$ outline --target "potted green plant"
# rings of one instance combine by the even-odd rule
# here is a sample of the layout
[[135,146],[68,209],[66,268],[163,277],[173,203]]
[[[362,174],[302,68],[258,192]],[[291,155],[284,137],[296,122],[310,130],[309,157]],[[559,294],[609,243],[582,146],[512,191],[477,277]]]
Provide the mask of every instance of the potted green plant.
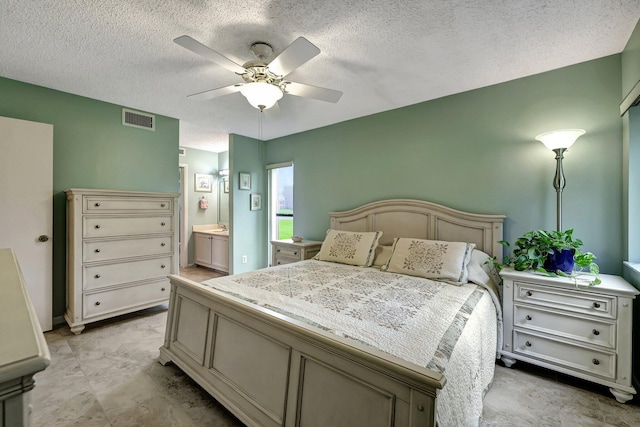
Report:
[[[594,276],[589,285],[598,285],[602,281],[598,278],[599,266],[594,262],[597,258],[590,252],[581,252],[580,247],[584,244],[581,240],[573,237],[573,229],[563,231],[554,231],[536,230],[527,232],[515,241],[512,255],[504,256],[502,263],[494,263],[498,270],[506,266],[510,266],[519,271],[531,270],[551,276],[559,276],[572,278],[576,280],[586,272]],[[511,245],[505,241],[499,242],[508,249]]]

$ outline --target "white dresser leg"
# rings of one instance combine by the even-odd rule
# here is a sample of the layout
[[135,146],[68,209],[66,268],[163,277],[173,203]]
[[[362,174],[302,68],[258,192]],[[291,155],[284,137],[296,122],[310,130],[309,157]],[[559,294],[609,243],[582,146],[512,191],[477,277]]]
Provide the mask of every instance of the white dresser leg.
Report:
[[609,390],[613,395],[619,403],[623,403],[623,404],[627,402],[633,398],[633,394],[622,391],[617,389],[611,388],[609,388]]
[[84,325],[79,325],[71,327],[70,326],[70,331],[75,334],[78,335],[85,329],[85,325],[83,324]]
[[516,361],[516,359],[506,356],[502,355],[504,356],[501,356],[501,360],[502,360],[506,367],[511,368],[514,364]]

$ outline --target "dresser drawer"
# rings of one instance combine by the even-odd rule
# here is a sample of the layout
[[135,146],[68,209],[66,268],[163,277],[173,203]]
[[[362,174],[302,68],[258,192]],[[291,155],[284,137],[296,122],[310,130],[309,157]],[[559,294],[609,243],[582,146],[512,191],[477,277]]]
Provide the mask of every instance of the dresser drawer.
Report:
[[163,277],[173,273],[172,268],[172,256],[146,260],[91,266],[83,268],[83,282],[85,290],[97,289],[119,284]]
[[550,337],[540,336],[531,334],[518,330],[513,330],[514,346],[514,353],[524,355],[540,359],[549,362],[613,380],[616,378],[616,354],[604,351],[600,351],[555,340]]
[[83,262],[90,262],[126,258],[140,256],[155,255],[171,253],[173,249],[172,236],[166,236],[162,237],[142,238],[135,239],[96,241],[87,241],[83,242]]
[[515,302],[524,302],[530,304],[556,308],[572,312],[602,317],[612,319],[616,319],[616,298],[611,296],[580,291],[573,291],[561,288],[556,288],[548,286],[541,286],[531,283],[515,282],[514,297]]
[[578,317],[572,313],[558,312],[540,309],[528,306],[524,306],[516,304],[514,307],[514,326],[527,329],[532,329],[542,331],[583,342],[597,345],[613,349],[615,349],[616,326],[614,322],[609,322],[601,320],[597,318],[590,318]]
[[83,201],[83,213],[127,213],[171,213],[173,209],[171,198],[156,198],[134,197],[91,196],[84,196]]
[[137,306],[153,304],[154,303],[160,304],[168,300],[170,293],[170,285],[168,279],[162,279],[157,281],[107,291],[84,294],[83,301],[83,316],[87,318],[102,315],[116,311],[129,311]]
[[89,238],[151,234],[168,233],[173,231],[173,226],[171,217],[163,216],[153,216],[151,217],[87,217],[83,218],[83,238]]

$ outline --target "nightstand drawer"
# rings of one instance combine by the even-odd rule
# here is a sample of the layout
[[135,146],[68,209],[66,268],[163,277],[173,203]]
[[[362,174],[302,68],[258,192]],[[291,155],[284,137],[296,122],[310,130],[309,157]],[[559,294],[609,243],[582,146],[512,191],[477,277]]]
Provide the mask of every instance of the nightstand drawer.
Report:
[[298,261],[302,259],[301,258],[300,253],[301,253],[300,249],[296,248],[288,247],[277,247],[276,249],[275,247],[276,257],[285,257],[294,258],[298,260]]
[[514,330],[514,353],[536,358],[559,365],[568,367],[594,375],[597,375],[609,379],[615,379],[616,375],[616,354],[570,344],[552,339],[553,338],[529,334],[518,330]]
[[596,318],[590,318],[578,317],[572,313],[566,313],[540,309],[528,306],[524,306],[516,304],[514,307],[514,326],[526,329],[531,329],[541,331],[590,344],[594,344],[615,350],[616,344],[615,340],[616,332],[616,327],[615,323],[603,321]]
[[277,255],[276,256],[275,261],[275,265],[283,265],[298,262],[300,261],[300,258],[295,258]]
[[549,286],[541,286],[530,283],[514,282],[514,301],[543,306],[557,308],[562,310],[613,319],[616,319],[616,298],[611,296],[580,291],[572,291],[565,288],[556,288]]

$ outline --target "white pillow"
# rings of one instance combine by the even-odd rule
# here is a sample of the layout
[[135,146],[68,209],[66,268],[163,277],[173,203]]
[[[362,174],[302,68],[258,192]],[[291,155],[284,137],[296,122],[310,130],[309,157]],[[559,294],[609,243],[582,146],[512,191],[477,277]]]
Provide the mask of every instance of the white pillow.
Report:
[[468,265],[469,276],[468,281],[481,285],[496,287],[500,282],[500,278],[496,270],[491,263],[491,257],[484,252],[474,248],[472,252],[470,261]]
[[382,236],[382,232],[357,232],[343,231],[331,229],[327,231],[327,236],[322,245],[319,253],[315,258],[322,261],[329,261],[352,265],[368,267],[372,265],[375,255],[375,251],[378,244],[378,240]]
[[468,276],[467,266],[470,260],[475,244],[460,242],[452,242],[404,238],[398,238],[394,240],[392,256],[387,263],[381,269],[386,271],[439,280],[454,284],[462,284],[467,282]]
[[377,267],[381,267],[387,263],[391,256],[393,250],[392,246],[387,246],[379,245],[376,250],[376,254],[373,262],[373,266]]

